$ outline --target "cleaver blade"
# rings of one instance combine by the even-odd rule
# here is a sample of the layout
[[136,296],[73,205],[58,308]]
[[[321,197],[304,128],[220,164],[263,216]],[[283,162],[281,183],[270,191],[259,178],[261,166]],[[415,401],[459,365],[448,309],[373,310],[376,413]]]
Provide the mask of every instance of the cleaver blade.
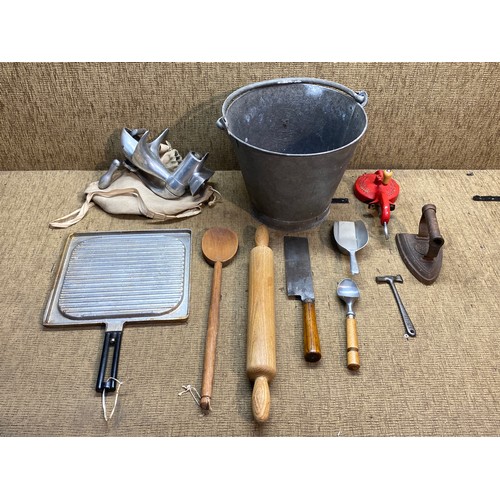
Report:
[[285,269],[287,284],[287,292],[288,296],[300,297],[303,305],[304,353],[305,360],[309,362],[318,362],[321,358],[321,353],[320,342],[316,323],[315,302],[308,242],[308,238],[284,236]]
[[314,302],[315,298],[314,293],[309,251],[308,242],[307,238],[284,236],[285,267],[287,284],[287,292],[288,296],[297,296],[303,301]]

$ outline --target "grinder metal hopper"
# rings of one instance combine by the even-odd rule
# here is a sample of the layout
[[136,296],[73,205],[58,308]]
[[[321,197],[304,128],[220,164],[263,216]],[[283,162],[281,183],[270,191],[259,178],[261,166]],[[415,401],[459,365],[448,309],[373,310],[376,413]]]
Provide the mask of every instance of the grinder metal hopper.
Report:
[[[129,322],[186,320],[189,312],[189,289],[191,238],[191,230],[151,230],[147,231],[134,231],[87,233],[76,233],[68,237],[55,282],[48,301],[43,321],[44,326],[68,326],[94,324],[105,324],[106,330],[96,388],[98,392],[115,390],[116,386],[121,338],[124,324]],[[109,378],[105,375],[109,352],[112,347],[114,353]]]

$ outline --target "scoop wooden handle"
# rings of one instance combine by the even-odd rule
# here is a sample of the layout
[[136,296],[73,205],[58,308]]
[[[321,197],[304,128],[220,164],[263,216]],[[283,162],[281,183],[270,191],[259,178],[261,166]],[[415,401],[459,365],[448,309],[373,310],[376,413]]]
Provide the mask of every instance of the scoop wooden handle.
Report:
[[346,325],[347,339],[346,343],[347,351],[347,367],[351,370],[357,371],[360,367],[360,362],[356,319],[351,316],[347,316],[346,321]]
[[310,301],[303,302],[303,316],[304,338],[304,356],[306,361],[311,362],[318,362],[321,358],[321,349],[316,319],[315,306],[314,302]]
[[215,262],[212,281],[211,298],[208,321],[204,359],[204,363],[202,385],[202,389],[200,403],[201,408],[206,411],[210,410],[210,402],[211,398],[215,367],[216,342],[219,325],[219,318],[221,291],[222,271],[222,262]]
[[252,408],[254,419],[258,422],[264,422],[269,418],[270,404],[270,395],[269,384],[273,379],[276,373],[275,330],[274,272],[273,263],[273,252],[268,246],[270,240],[266,226],[259,226],[255,238],[257,246],[250,251],[249,270],[248,315],[247,338],[247,360],[246,371],[249,378],[254,384],[252,399]]

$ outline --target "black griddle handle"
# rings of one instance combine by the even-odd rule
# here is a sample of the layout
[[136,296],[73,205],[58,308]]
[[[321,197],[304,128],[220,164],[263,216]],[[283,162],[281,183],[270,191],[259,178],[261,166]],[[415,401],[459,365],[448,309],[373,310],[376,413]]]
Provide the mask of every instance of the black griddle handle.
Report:
[[[117,378],[122,332],[120,331],[106,331],[104,341],[96,387],[96,391],[102,393],[104,390],[109,391],[115,391],[118,377]],[[113,348],[113,355],[111,369],[109,377],[106,377],[106,369],[110,348]]]

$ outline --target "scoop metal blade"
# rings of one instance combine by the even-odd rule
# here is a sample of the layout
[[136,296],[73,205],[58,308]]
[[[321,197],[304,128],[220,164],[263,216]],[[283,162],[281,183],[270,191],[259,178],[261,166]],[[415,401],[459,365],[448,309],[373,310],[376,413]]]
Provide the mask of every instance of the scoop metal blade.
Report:
[[365,225],[363,221],[360,220],[356,221],[334,221],[333,232],[335,241],[340,251],[345,254],[350,255],[350,266],[352,274],[359,274],[359,269],[356,258],[355,253],[363,248],[368,242],[369,236]]

